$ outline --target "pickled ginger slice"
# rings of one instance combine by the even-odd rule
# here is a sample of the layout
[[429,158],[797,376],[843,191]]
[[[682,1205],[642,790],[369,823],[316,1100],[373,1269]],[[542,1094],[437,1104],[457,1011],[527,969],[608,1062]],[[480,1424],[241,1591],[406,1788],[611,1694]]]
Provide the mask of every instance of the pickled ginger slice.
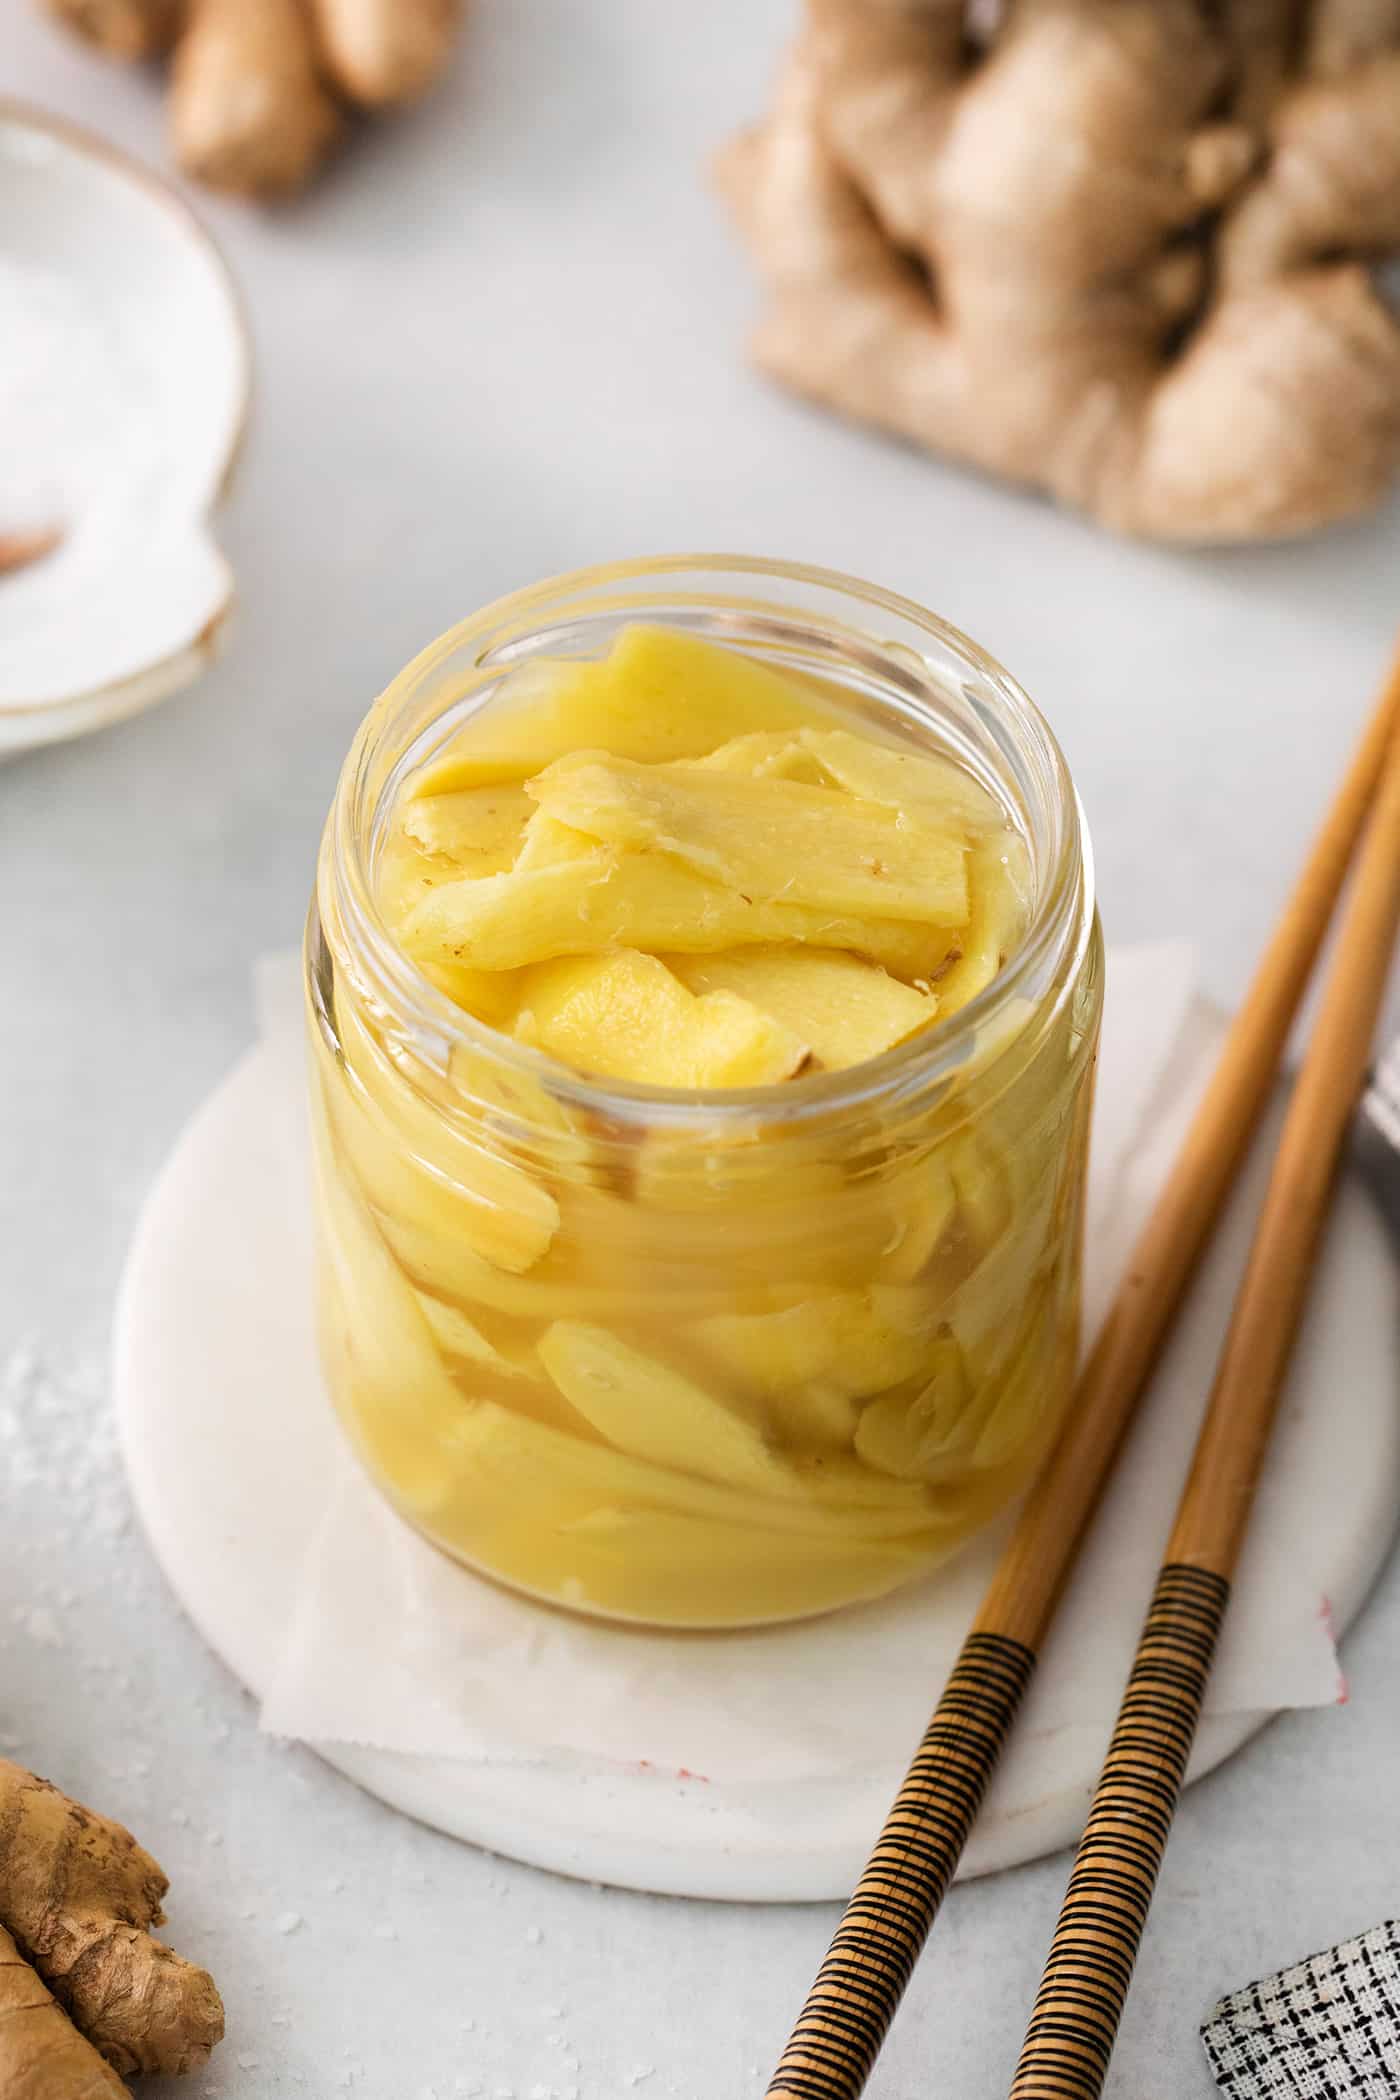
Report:
[[599,955],[564,959],[541,965],[528,974],[515,1025],[516,1036],[584,1072],[666,1087],[704,1089],[766,1085],[787,1079],[807,1062],[811,1053],[802,1038],[760,1007],[723,989],[696,996],[657,958],[630,948]]
[[839,951],[787,946],[758,946],[705,956],[672,955],[666,960],[692,993],[727,991],[753,1003],[807,1042],[820,1065],[834,1071],[872,1058],[928,1025],[937,1013],[937,1001],[930,992],[914,989],[860,957]]
[[818,1294],[792,1307],[766,1314],[719,1314],[698,1324],[694,1337],[706,1355],[746,1389],[771,1401],[780,1415],[786,1392],[815,1382],[854,1400],[893,1386],[933,1365],[941,1346],[935,1334],[936,1314],[927,1295],[913,1286],[877,1285],[869,1289]]
[[559,1320],[550,1325],[538,1345],[540,1358],[562,1394],[602,1437],[630,1456],[728,1486],[781,1495],[793,1493],[796,1483],[792,1471],[768,1446],[757,1423],[674,1369],[642,1353],[608,1330],[584,1323]]
[[577,832],[531,802],[531,815],[524,828],[512,867],[517,872],[556,867],[571,862],[585,861],[598,854],[598,842],[586,834]]
[[968,1448],[981,1424],[958,1344],[942,1337],[932,1347],[929,1370],[921,1380],[872,1400],[861,1414],[855,1436],[856,1453],[867,1465],[898,1478],[935,1484],[958,1476],[969,1467]]
[[975,844],[969,856],[970,915],[960,937],[961,956],[937,978],[941,1012],[946,1016],[963,1006],[998,975],[1022,941],[1029,917],[1031,884],[1029,858],[1024,841],[1014,832],[1004,827]]
[[925,1490],[913,1483],[892,1480],[853,1465],[839,1469],[828,1484],[822,1468],[783,1471],[784,1494],[754,1493],[646,1460],[588,1436],[581,1420],[578,1434],[490,1399],[473,1403],[459,1402],[449,1450],[440,1455],[439,1471],[446,1474],[444,1501],[475,1502],[498,1520],[517,1513],[539,1551],[544,1550],[548,1524],[579,1518],[591,1510],[656,1509],[683,1512],[708,1521],[746,1525],[765,1543],[781,1532],[804,1538],[889,1537],[923,1530],[939,1514]]
[[398,819],[401,832],[427,853],[453,862],[462,874],[483,875],[502,871],[513,864],[534,805],[521,786],[506,785],[458,790],[413,798],[404,803]]
[[1005,828],[1006,817],[998,803],[971,775],[947,759],[876,743],[840,728],[806,728],[799,739],[833,782],[859,797],[967,828]]
[[595,748],[636,760],[655,761],[698,757],[738,735],[757,730],[796,729],[829,716],[814,693],[745,654],[674,629],[640,623],[623,629],[605,662],[538,659],[509,675],[488,703],[464,725],[446,752],[420,775],[412,792],[423,795],[523,778],[572,750]]
[[496,1345],[458,1305],[423,1293],[415,1293],[420,1311],[439,1348],[447,1358],[468,1365],[483,1368],[507,1378],[540,1378],[541,1372],[533,1351],[508,1354]]
[[830,789],[782,779],[756,779],[698,768],[585,758],[562,761],[529,782],[529,792],[551,815],[608,845],[672,855],[699,874],[757,901],[785,901],[805,908],[956,926],[968,918],[964,840],[901,811]]
[[811,785],[830,784],[819,758],[796,735],[787,731],[756,731],[730,740],[701,758],[689,762],[701,770],[740,773],[751,778],[776,778],[797,779]]
[[485,1128],[470,1135],[440,1118],[420,1099],[351,1008],[337,1015],[344,1062],[339,1086],[330,1094],[330,1111],[336,1134],[362,1188],[380,1213],[440,1239],[446,1254],[465,1246],[500,1268],[523,1273],[547,1252],[560,1216],[556,1198],[511,1159],[494,1150]]
[[422,961],[465,963],[482,970],[510,969],[567,955],[591,954],[622,945],[657,952],[709,952],[750,944],[789,941],[859,952],[906,980],[922,978],[947,942],[920,924],[818,910],[788,901],[759,902],[697,873],[663,853],[620,853],[599,847],[591,855],[546,866],[444,884],[421,897],[398,925],[399,938],[409,952]]
[[425,975],[454,1003],[488,1026],[501,1031],[510,1030],[517,1012],[524,979],[521,972],[476,970],[465,964],[426,960],[419,965]]

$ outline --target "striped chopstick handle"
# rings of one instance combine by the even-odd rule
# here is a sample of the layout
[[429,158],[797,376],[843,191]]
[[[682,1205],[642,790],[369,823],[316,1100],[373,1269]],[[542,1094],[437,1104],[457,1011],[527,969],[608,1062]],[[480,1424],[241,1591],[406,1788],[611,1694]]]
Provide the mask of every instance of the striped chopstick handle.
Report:
[[1167,1563],[1161,1571],[1080,1846],[1011,2090],[1011,2100],[1099,2100],[1140,1942],[1191,1749],[1230,1588],[1221,1576],[1188,1565]]
[[1018,1641],[991,1632],[969,1635],[810,1992],[768,2090],[768,2100],[780,2095],[809,2100],[853,2100],[863,2089],[962,1852],[1035,1664],[1035,1652]]

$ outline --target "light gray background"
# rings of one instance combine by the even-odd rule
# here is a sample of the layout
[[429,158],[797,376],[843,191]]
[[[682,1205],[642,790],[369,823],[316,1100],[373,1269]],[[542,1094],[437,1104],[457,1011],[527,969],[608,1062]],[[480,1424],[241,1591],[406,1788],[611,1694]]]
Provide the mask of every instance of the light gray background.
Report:
[[[791,11],[786,0],[679,7],[652,0],[482,0],[450,85],[423,111],[374,129],[308,199],[274,216],[206,203],[246,293],[257,347],[257,414],[223,536],[240,579],[243,615],[227,658],[195,691],[116,731],[18,760],[0,773],[0,1734],[15,1753],[136,1826],[173,1873],[172,1935],[213,1967],[228,2000],[229,2041],[187,2094],[362,2096],[627,2094],[694,2100],[757,2095],[833,1920],[825,1913],[697,1906],[575,1887],[453,1845],[386,1813],[303,1752],[263,1741],[248,1703],[187,1626],[129,1524],[102,1419],[111,1302],[137,1205],[183,1121],[250,1038],[250,959],[295,938],[335,767],[368,698],[426,639],[487,598],[552,570],[628,553],[704,546],[787,554],[865,573],[934,605],[998,652],[1049,712],[1079,778],[1094,829],[1109,935],[1194,934],[1214,993],[1232,1002],[1380,670],[1398,603],[1400,512],[1303,548],[1192,556],[1125,544],[793,404],[750,376],[740,354],[756,293],[703,178],[708,153],[759,105]],[[1346,1709],[1283,1720],[1183,1807],[1112,2077],[1117,2095],[1209,2093],[1195,2026],[1216,1993],[1395,1911],[1400,1850],[1400,1571],[1393,1565],[1346,1651],[1354,1695]],[[991,2100],[1004,2090],[1065,1871],[1063,1858],[960,1891],[941,1922],[871,2091]],[[158,82],[107,68],[16,0],[4,12],[5,87],[160,157]]]

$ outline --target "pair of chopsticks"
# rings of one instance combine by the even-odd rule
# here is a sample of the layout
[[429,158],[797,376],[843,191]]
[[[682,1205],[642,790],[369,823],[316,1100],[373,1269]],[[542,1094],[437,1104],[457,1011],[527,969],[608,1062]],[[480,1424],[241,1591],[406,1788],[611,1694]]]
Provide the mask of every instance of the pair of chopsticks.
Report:
[[1362,1083],[1400,913],[1400,654],[1266,949],[1164,1191],[1134,1250],[1113,1308],[1081,1376],[1059,1445],[1028,1498],[929,1725],[768,2087],[768,2099],[853,2100],[861,2093],[967,1840],[1060,1597],[1130,1423],[1267,1104],[1296,1013],[1355,855],[1356,871],[1316,1024],[1295,1089],[1209,1405],[1073,1871],[1011,2091],[1012,2100],[1095,2100],[1102,2087],[1183,1776],[1349,1119]]

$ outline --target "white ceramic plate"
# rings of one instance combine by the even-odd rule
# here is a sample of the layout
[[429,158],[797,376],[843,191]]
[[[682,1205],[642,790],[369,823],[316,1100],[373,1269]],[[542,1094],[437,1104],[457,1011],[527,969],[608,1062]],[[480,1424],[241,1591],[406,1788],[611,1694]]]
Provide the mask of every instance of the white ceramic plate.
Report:
[[[0,101],[0,754],[80,733],[151,705],[196,677],[216,646],[233,600],[233,576],[211,536],[209,520],[227,481],[246,419],[250,382],[250,345],[230,276],[210,237],[172,189],[100,141],[39,112]],[[57,543],[31,560],[17,558],[52,535]]]

